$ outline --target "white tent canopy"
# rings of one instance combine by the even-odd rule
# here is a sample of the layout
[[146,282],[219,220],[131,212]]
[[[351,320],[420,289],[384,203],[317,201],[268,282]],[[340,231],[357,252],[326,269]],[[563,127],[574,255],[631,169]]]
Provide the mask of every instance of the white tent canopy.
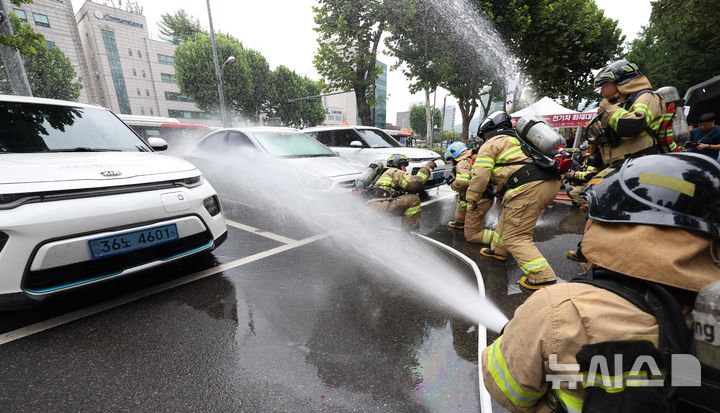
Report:
[[549,97],[546,96],[529,106],[521,110],[511,114],[511,118],[520,118],[527,115],[536,115],[544,117],[551,115],[570,114],[578,113],[579,112],[569,109],[568,109],[557,103]]

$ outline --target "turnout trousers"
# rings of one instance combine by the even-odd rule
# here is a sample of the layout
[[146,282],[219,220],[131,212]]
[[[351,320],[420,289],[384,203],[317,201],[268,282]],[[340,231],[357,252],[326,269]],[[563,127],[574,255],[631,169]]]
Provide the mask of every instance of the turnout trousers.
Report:
[[[502,212],[496,227],[491,247],[497,255],[505,255],[512,254],[521,270],[528,278],[530,282],[539,283],[556,279],[556,275],[545,258],[540,252],[533,241],[533,233],[538,219],[544,208],[553,202],[560,188],[560,180],[548,180],[529,183],[515,189],[517,193],[504,203]],[[506,197],[513,191],[509,190]]]
[[391,198],[375,199],[369,201],[371,207],[379,211],[385,212],[391,216],[398,216],[402,217],[402,228],[411,231],[417,231],[420,229],[421,215],[421,202],[420,197],[416,194],[406,194],[400,196]]
[[[462,222],[464,219],[464,236],[467,242],[481,244],[490,244],[493,237],[493,230],[484,228],[484,222],[485,216],[494,203],[494,199],[481,198],[474,209],[466,209]],[[458,218],[458,212],[456,208],[456,221]]]

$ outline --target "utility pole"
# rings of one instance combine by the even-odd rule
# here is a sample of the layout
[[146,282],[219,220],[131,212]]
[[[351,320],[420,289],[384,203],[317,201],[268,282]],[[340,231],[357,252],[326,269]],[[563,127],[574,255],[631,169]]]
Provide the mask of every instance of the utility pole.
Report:
[[[10,47],[0,46],[0,57],[5,67],[13,94],[17,95],[32,96],[31,88],[27,76],[22,58],[18,50]],[[0,33],[6,36],[14,36],[8,15],[8,9],[5,0],[0,0]]]
[[441,119],[441,132],[445,130],[444,126],[445,124],[446,103],[446,101],[447,95],[445,95],[443,101],[443,107]]
[[210,0],[206,0],[208,12],[209,25],[210,33],[216,77],[216,81],[218,90],[220,113],[221,120],[223,127],[227,127],[227,117],[225,105],[224,92],[221,77],[221,69],[219,61],[216,42],[212,19]]

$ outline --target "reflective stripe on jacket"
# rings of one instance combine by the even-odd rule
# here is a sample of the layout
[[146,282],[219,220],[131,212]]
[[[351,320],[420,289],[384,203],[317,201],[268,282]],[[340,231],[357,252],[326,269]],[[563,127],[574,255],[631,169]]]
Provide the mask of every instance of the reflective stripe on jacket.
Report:
[[503,335],[482,352],[482,367],[485,386],[496,401],[505,408],[514,412],[550,412],[557,403],[562,404],[566,411],[579,413],[582,409],[583,391],[581,382],[573,390],[566,380],[558,380],[559,388],[553,389],[552,381],[555,377],[580,375],[575,356],[583,345],[618,340],[648,340],[656,344],[658,340],[658,327],[654,317],[642,311],[623,298],[606,290],[585,284],[575,283],[564,283],[544,288],[536,292],[516,310],[514,317],[505,327]]
[[386,190],[399,190],[406,191],[413,186],[421,188],[428,179],[430,175],[430,171],[426,168],[422,166],[415,176],[398,168],[387,168],[373,186]]
[[451,188],[455,191],[462,194],[466,191],[471,179],[472,168],[474,160],[475,159],[471,157],[460,160],[455,167],[455,180],[451,183]]

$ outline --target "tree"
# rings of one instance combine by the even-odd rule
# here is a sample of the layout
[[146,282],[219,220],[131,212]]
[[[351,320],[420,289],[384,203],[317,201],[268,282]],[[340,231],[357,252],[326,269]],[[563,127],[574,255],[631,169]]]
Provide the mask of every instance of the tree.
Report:
[[[14,13],[10,12],[8,17],[10,19],[14,34],[11,36],[0,31],[0,47],[8,47],[19,50],[21,54],[34,54],[36,45],[42,40],[44,43],[44,38],[38,33],[34,32],[30,26],[28,25],[29,30],[26,29],[21,33],[16,30],[13,21],[13,17],[16,17]],[[24,3],[32,3],[32,0],[11,0],[12,5],[19,7]],[[2,18],[0,15],[0,23],[2,23]]]
[[386,22],[395,7],[391,0],[319,0],[319,5],[313,7],[319,46],[314,59],[314,65],[326,82],[326,87],[330,90],[354,90],[359,117],[364,125],[373,125],[371,108],[375,103],[374,87],[376,78],[382,69],[376,67],[377,53],[381,38],[385,30]]
[[689,87],[720,74],[720,55],[717,51],[720,47],[720,32],[714,28],[720,20],[720,10],[717,6],[717,2],[712,0],[659,0],[652,3],[652,11],[649,23],[644,29],[640,37],[631,43],[628,59],[638,64],[643,72],[649,77],[655,87],[676,86],[682,97]]
[[[256,121],[267,106],[271,95],[269,66],[263,56],[254,50],[245,49],[239,41],[232,36],[220,33],[216,37],[219,59],[224,62],[229,56],[235,56],[236,62],[225,66],[223,72],[223,90],[227,104],[249,120]],[[216,79],[211,42],[208,34],[200,33],[180,44],[175,52],[176,79],[182,93],[193,98],[194,102],[204,111],[217,111],[219,107]]]
[[160,35],[162,39],[176,45],[188,40],[197,34],[205,32],[198,19],[188,15],[185,10],[181,9],[172,14],[168,13],[161,15],[161,20],[158,24]]
[[[411,107],[410,114],[410,124],[415,133],[421,136],[425,136],[427,131],[426,112],[425,107],[420,105],[415,105]],[[432,121],[433,128],[440,128],[442,120],[442,115],[440,110],[436,108],[434,111],[434,115]]]
[[270,115],[280,118],[283,124],[288,126],[302,128],[314,126],[321,123],[325,117],[325,112],[321,100],[317,97],[320,93],[320,86],[308,78],[297,74],[293,71],[284,66],[278,66],[273,73],[272,80],[274,91],[270,107]]
[[[28,79],[34,96],[39,97],[76,101],[79,97],[82,86],[81,80],[77,76],[75,71],[70,61],[59,48],[55,47],[48,49],[43,36],[34,32],[31,26],[26,23],[21,22],[19,18],[11,13],[10,18],[14,33],[29,39],[35,38],[39,40],[31,44],[27,44],[21,51]],[[0,93],[12,93],[4,66],[0,70]]]

